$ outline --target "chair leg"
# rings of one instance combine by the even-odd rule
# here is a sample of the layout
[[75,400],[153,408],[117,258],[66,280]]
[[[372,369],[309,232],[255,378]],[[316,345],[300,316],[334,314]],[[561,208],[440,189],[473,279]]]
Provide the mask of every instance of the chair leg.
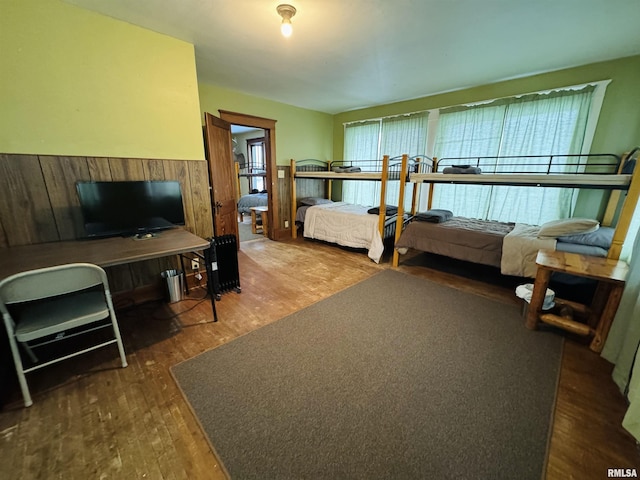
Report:
[[128,365],[121,336],[114,309],[110,292],[106,290],[105,294],[110,314],[114,335],[116,339],[119,352],[123,368],[127,367]]
[[123,368],[128,367],[128,362],[127,362],[123,344],[118,326],[115,317],[112,317],[112,320],[114,329],[114,333],[117,340],[117,344]]
[[18,347],[18,345],[13,334],[13,331],[8,329],[10,346],[18,379],[24,401],[25,407],[30,407],[33,403],[25,376],[23,366]]

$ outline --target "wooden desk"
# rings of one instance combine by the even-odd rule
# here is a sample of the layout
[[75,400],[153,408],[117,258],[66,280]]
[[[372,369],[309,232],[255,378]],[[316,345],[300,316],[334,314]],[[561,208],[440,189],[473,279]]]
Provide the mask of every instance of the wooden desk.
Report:
[[260,213],[262,226],[261,225],[263,235],[266,236],[268,235],[268,206],[257,206],[255,207],[250,207],[251,213],[252,229],[252,233],[257,234],[257,214]]
[[[565,252],[540,250],[535,261],[538,267],[531,300],[527,314],[526,323],[527,328],[536,329],[539,321],[559,327],[577,334],[593,337],[589,348],[596,352],[601,352],[612,322],[620,302],[629,268],[625,262],[601,257],[596,257]],[[584,306],[556,298],[556,303],[576,307],[588,316],[587,324],[578,322],[570,318],[549,313],[541,314],[541,308],[552,271],[562,272],[593,279],[599,282],[590,306]]]
[[13,274],[33,269],[69,263],[82,262],[92,263],[104,267],[112,266],[191,252],[201,251],[209,247],[209,242],[181,228],[176,228],[158,232],[156,236],[146,239],[136,240],[130,237],[115,237],[96,239],[76,240],[19,246],[0,249],[0,280]]
[[[181,228],[160,231],[154,237],[137,240],[131,237],[114,237],[97,239],[77,240],[36,244],[4,248],[0,248],[0,280],[14,274],[29,270],[70,263],[85,262],[107,267],[191,252],[197,252],[209,248],[209,242]],[[6,375],[2,374],[0,378],[0,391],[8,392]],[[211,300],[214,321],[218,321],[215,299],[212,295]],[[8,359],[0,358],[0,366],[8,365]],[[4,351],[9,352],[7,340]],[[0,394],[0,407],[4,399]],[[0,341],[0,347],[4,346]]]

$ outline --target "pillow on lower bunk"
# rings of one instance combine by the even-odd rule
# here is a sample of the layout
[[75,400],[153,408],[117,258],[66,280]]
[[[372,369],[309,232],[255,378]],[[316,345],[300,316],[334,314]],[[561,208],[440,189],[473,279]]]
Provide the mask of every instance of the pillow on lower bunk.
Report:
[[601,227],[593,232],[574,235],[561,236],[557,238],[558,242],[578,244],[583,245],[596,246],[607,250],[610,248],[614,235],[615,229],[610,227]]
[[311,206],[332,203],[332,200],[319,197],[307,197],[299,200],[299,203],[305,205]]
[[453,214],[451,211],[442,209],[433,209],[417,213],[414,217],[416,220],[429,222],[434,223],[441,223],[446,221],[452,218]]
[[597,220],[582,218],[567,218],[544,223],[539,230],[538,237],[556,237],[579,234],[590,233],[596,231],[599,227],[599,223]]
[[[385,209],[385,214],[388,215],[396,215],[398,212],[398,207],[395,206],[387,205]],[[367,213],[372,214],[379,214],[381,208],[377,207],[373,207],[368,210]]]
[[585,255],[601,257],[606,257],[609,250],[598,246],[563,242],[556,242],[556,250],[571,253],[575,253]]

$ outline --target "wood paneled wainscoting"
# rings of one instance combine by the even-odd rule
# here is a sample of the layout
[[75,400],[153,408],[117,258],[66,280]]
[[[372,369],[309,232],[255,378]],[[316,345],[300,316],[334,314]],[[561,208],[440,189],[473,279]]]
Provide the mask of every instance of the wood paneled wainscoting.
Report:
[[[81,238],[84,234],[80,207],[75,184],[80,181],[175,180],[179,181],[182,189],[185,214],[186,229],[203,238],[211,237],[213,232],[207,164],[205,160],[175,160],[9,154],[0,154],[0,248],[22,245],[43,244],[42,248],[46,248],[46,243]],[[110,267],[106,270],[118,304],[135,303],[162,297],[163,293],[160,272],[178,265],[176,257],[138,262],[128,265]]]

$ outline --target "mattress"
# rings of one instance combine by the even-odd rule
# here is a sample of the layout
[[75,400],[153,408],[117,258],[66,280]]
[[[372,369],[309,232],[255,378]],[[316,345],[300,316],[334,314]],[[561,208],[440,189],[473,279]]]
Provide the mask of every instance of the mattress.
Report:
[[268,205],[268,193],[257,193],[255,194],[248,194],[241,197],[238,202],[238,213],[251,213],[251,207],[264,206]]
[[418,221],[413,221],[406,227],[395,246],[398,249],[412,248],[417,250],[441,255],[462,260],[501,268],[501,263],[503,239],[514,227],[516,223],[509,223],[460,217],[454,217],[444,223],[434,223]]
[[350,204],[342,202],[335,202],[314,206],[307,208],[304,220],[304,237],[335,243],[339,245],[355,248],[367,248],[369,258],[378,263],[383,253],[384,248],[382,238],[378,229],[378,215],[374,215],[367,212],[370,207]]

